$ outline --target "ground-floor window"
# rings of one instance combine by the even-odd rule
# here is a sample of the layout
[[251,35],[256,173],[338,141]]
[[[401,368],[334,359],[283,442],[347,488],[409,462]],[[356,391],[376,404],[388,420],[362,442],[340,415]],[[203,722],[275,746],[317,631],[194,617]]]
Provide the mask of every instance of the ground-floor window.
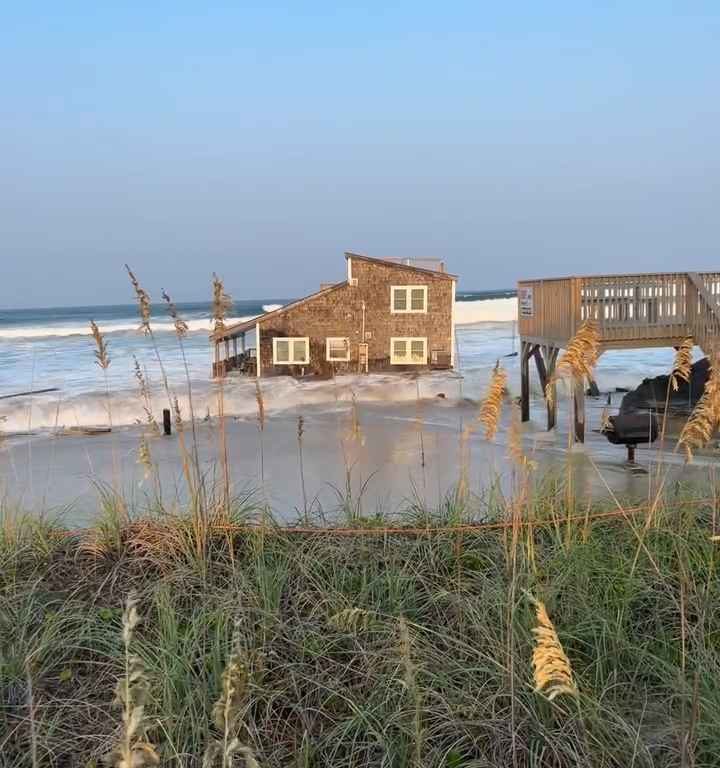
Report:
[[425,364],[427,361],[427,339],[423,337],[391,337],[391,364]]
[[332,362],[346,362],[350,360],[350,346],[349,339],[345,337],[326,337],[326,360]]
[[309,337],[291,337],[279,338],[277,337],[273,339],[273,363],[276,365],[307,365],[309,362]]

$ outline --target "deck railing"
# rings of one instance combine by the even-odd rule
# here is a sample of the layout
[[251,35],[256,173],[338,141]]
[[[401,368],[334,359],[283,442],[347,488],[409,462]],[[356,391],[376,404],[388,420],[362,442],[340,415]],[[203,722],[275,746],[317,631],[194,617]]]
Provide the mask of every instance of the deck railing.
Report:
[[522,281],[518,284],[519,312],[519,332],[521,337],[556,346],[564,346],[585,319],[594,320],[599,326],[602,343],[607,346],[646,346],[675,343],[690,334],[707,353],[708,347],[720,342],[720,272],[704,273],[671,272],[667,273],[580,277],[546,280]]

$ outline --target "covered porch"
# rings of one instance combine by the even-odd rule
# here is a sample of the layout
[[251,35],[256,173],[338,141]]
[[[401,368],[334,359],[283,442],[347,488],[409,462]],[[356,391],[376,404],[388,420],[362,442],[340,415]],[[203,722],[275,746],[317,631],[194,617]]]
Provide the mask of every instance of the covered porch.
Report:
[[[259,333],[259,327],[253,318],[253,320],[241,323],[215,331],[210,338],[214,348],[212,371],[213,378],[223,377],[232,371],[237,371],[243,375],[254,376],[259,375],[257,360],[257,340]],[[251,335],[249,341],[252,345],[248,344],[247,334]]]

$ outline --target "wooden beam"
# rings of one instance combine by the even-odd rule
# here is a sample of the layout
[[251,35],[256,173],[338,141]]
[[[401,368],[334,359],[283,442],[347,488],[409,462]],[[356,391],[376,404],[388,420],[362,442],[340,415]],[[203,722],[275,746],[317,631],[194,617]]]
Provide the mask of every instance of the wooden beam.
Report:
[[556,365],[559,352],[559,348],[551,346],[546,346],[545,349],[547,383],[544,391],[544,395],[546,399],[547,415],[547,427],[548,431],[554,428],[557,423],[557,386],[555,378]]
[[545,392],[547,385],[547,373],[545,361],[543,357],[543,353],[540,345],[533,345],[531,353],[535,360],[537,370],[543,392]]
[[530,409],[529,366],[529,357],[533,346],[528,343],[521,340],[520,360],[521,366],[521,422],[527,422],[530,418]]
[[585,388],[583,379],[575,379],[573,383],[573,394],[574,438],[576,442],[584,443],[585,439]]
[[592,397],[600,397],[600,392],[598,386],[594,378],[588,378],[588,394]]

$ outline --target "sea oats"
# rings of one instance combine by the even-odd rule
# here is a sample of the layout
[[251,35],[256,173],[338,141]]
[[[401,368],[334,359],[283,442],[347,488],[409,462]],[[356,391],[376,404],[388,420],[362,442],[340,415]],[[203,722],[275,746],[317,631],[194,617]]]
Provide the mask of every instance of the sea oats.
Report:
[[232,650],[222,675],[222,691],[213,708],[213,726],[220,733],[220,738],[211,740],[206,749],[203,761],[203,768],[212,768],[217,765],[228,768],[234,765],[236,756],[243,757],[247,768],[260,768],[252,750],[240,742],[240,732],[246,729],[243,721],[248,697],[250,680],[247,655],[241,646],[238,621],[233,633]]
[[508,456],[517,466],[526,468],[533,471],[537,466],[536,462],[528,458],[524,451],[522,436],[521,411],[519,405],[513,403],[511,410],[511,420],[508,435]]
[[532,630],[536,643],[532,658],[535,687],[535,691],[544,693],[550,701],[562,694],[568,694],[576,696],[578,692],[574,680],[570,661],[566,654],[558,637],[557,632],[542,602],[533,600],[535,606],[538,625]]
[[178,432],[183,432],[184,424],[180,407],[179,402],[177,397],[173,397],[172,403],[173,409],[173,414],[174,424]]
[[688,461],[692,460],[694,450],[705,447],[711,440],[720,423],[720,358],[716,352],[709,356],[710,363],[709,374],[701,397],[681,432],[678,442],[678,446],[683,448]]
[[173,322],[176,333],[179,338],[183,338],[187,335],[189,328],[187,324],[179,315],[176,306],[172,301],[170,297],[163,289],[161,293],[162,299],[167,303],[168,312]]
[[107,763],[115,768],[142,768],[159,765],[160,759],[154,746],[147,740],[144,711],[147,694],[148,684],[143,663],[139,657],[131,652],[131,648],[135,632],[140,620],[137,608],[137,599],[132,595],[127,598],[122,618],[122,636],[125,660],[125,675],[118,680],[115,703],[122,709],[122,723],[120,737],[116,746],[107,757]]
[[356,393],[352,391],[351,396],[350,423],[348,433],[349,439],[361,446],[365,444],[365,439],[360,419],[359,408]]
[[356,634],[361,631],[366,631],[372,618],[372,613],[358,607],[352,607],[340,611],[331,616],[328,621],[331,626],[338,631],[352,634]]
[[141,436],[138,448],[138,462],[144,469],[144,478],[147,479],[152,474],[153,466],[150,448],[144,435]]
[[222,330],[225,326],[227,315],[233,304],[232,299],[229,295],[225,293],[223,281],[213,272],[213,289],[212,312],[215,331]]
[[692,363],[692,355],[694,343],[692,337],[688,336],[683,341],[677,349],[670,378],[672,389],[677,392],[679,389],[679,381],[689,382],[691,373]]
[[260,383],[256,378],[255,387],[255,394],[257,409],[257,420],[260,431],[263,431],[265,427],[266,417],[266,413],[264,397]]
[[146,334],[151,334],[151,328],[150,323],[151,317],[151,305],[150,298],[146,291],[142,288],[138,280],[135,275],[126,263],[125,267],[136,295],[141,323],[140,329]]
[[551,403],[554,397],[554,383],[561,378],[574,378],[582,383],[586,377],[590,379],[600,354],[600,334],[597,324],[590,320],[585,320],[570,341],[566,350],[558,362],[555,373],[546,386],[546,398]]
[[96,350],[95,352],[96,364],[102,369],[106,371],[110,364],[110,359],[107,344],[100,330],[95,321],[91,320],[90,323],[91,332],[96,345]]
[[146,374],[141,367],[137,357],[133,354],[134,368],[134,375],[138,383],[139,393],[143,409],[145,416],[144,423],[148,425],[154,434],[159,434],[160,431],[159,426],[153,414],[150,388]]
[[503,404],[507,388],[507,373],[500,365],[498,360],[493,370],[489,386],[485,397],[480,408],[479,421],[484,428],[484,432],[486,440],[493,440],[499,427]]

